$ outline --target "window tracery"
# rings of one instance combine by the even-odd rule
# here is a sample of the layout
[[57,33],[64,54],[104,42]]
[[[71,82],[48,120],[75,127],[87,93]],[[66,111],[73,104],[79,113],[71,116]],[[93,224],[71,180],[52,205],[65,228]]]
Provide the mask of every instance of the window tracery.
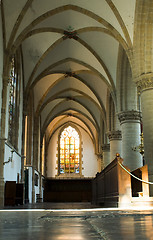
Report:
[[62,131],[62,132],[60,136],[60,160],[59,173],[61,174],[66,173],[70,174],[74,173],[79,174],[80,172],[80,138],[78,132],[73,127],[69,126]]
[[17,75],[17,71],[15,57],[14,55],[11,60],[10,68],[9,79],[9,114],[8,125],[9,123],[8,134],[8,141],[16,148],[17,148],[17,144],[15,139],[17,139],[16,137],[17,133],[18,113],[18,101],[19,83]]

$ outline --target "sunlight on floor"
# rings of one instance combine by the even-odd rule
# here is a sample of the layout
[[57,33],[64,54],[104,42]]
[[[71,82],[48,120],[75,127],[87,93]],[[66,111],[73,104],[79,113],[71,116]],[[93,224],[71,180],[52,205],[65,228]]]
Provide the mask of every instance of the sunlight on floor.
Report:
[[100,208],[84,209],[1,209],[0,212],[73,212],[71,211],[76,212],[90,212],[107,211],[120,211],[133,210],[137,210],[141,211],[146,210],[153,210],[153,207],[145,206],[147,207],[143,206],[134,207],[136,206],[132,207],[122,208]]

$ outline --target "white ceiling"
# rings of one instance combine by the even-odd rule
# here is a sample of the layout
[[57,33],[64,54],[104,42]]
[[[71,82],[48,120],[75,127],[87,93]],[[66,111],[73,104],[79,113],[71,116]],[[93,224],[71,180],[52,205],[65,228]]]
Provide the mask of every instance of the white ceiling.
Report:
[[[3,0],[3,7],[5,22],[5,26],[6,46],[10,51],[19,47],[22,47],[24,69],[24,87],[27,95],[31,89],[34,95],[34,110],[41,118],[42,130],[49,136],[56,129],[65,122],[70,120],[83,127],[90,135],[92,139],[96,138],[96,130],[98,130],[102,121],[106,122],[106,108],[107,94],[111,91],[115,97],[116,85],[116,78],[118,55],[119,46],[124,42],[124,46],[130,47],[133,41],[133,29],[135,6],[135,0],[65,0],[13,0]],[[72,116],[64,115],[73,112]]]

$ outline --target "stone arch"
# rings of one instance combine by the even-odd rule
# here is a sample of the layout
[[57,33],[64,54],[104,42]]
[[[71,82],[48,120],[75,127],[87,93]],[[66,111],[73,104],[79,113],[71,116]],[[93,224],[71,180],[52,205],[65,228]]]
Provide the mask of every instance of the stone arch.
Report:
[[125,111],[134,109],[137,110],[137,90],[136,85],[133,80],[132,75],[132,71],[131,66],[128,59],[126,54],[123,48],[120,45],[119,52],[118,60],[117,73],[117,112]]

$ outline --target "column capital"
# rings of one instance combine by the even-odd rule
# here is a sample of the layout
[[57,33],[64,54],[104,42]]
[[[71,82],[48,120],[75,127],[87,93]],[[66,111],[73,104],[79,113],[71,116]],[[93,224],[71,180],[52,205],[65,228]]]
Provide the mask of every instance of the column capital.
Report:
[[140,76],[134,79],[134,83],[135,82],[139,93],[143,92],[145,90],[153,89],[153,73],[149,73],[147,74],[143,74]]
[[115,140],[121,140],[122,139],[122,135],[120,130],[114,131],[116,130],[112,131],[111,131],[107,133],[108,137],[110,141]]
[[128,122],[132,121],[133,123],[133,121],[140,122],[141,118],[142,117],[141,112],[134,110],[130,110],[132,111],[123,111],[119,113],[118,114],[118,118],[121,124],[127,122],[128,120]]
[[103,144],[102,147],[102,151],[105,152],[109,152],[110,150],[110,144]]

